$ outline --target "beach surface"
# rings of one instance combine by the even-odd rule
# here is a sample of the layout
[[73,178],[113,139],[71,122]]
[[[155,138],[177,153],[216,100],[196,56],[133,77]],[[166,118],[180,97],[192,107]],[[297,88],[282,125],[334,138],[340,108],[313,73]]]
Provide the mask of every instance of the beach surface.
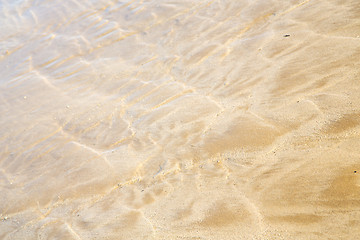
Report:
[[0,239],[83,239],[145,240],[176,239],[231,240],[252,239],[263,240],[360,239],[360,4],[359,0],[326,1],[304,0],[242,0],[194,1],[142,0],[128,1],[100,0],[2,1],[0,8]]

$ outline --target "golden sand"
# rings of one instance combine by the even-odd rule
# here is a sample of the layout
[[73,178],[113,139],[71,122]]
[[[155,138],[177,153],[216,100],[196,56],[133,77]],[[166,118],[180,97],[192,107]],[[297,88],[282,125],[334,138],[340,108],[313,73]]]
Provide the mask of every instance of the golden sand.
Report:
[[0,1],[0,197],[0,239],[224,239],[360,239],[360,4],[359,0],[326,1],[304,0],[278,1],[251,0],[197,1],[111,1],[107,0],[91,1],[68,0],[40,1]]

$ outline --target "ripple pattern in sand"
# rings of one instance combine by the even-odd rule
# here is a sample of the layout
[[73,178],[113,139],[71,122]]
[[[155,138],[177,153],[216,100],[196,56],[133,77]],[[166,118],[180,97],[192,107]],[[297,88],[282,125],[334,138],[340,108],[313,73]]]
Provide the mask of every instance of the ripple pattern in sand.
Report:
[[356,1],[260,1],[91,1],[0,1],[0,17],[2,24],[0,34],[0,197],[0,239],[301,239],[352,239],[359,234],[360,186],[358,156],[360,99],[358,83],[360,70],[359,5]]

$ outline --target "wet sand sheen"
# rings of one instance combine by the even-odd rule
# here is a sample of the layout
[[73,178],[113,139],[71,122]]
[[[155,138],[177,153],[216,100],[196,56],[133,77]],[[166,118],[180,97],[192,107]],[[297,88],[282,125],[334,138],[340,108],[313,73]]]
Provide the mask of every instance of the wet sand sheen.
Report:
[[1,2],[0,96],[0,239],[356,239],[360,232],[359,104],[360,13],[358,1],[260,1],[103,1],[22,1],[17,3]]

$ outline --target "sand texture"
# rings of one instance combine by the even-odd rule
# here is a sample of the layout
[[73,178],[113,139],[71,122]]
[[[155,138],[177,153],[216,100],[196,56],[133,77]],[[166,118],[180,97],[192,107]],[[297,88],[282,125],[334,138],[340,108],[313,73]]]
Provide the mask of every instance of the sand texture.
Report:
[[115,0],[38,0],[2,1],[0,8],[0,239],[74,239],[155,240],[170,239],[235,240],[250,239],[265,240],[360,239],[360,0],[220,0],[216,1],[162,0],[119,1]]

